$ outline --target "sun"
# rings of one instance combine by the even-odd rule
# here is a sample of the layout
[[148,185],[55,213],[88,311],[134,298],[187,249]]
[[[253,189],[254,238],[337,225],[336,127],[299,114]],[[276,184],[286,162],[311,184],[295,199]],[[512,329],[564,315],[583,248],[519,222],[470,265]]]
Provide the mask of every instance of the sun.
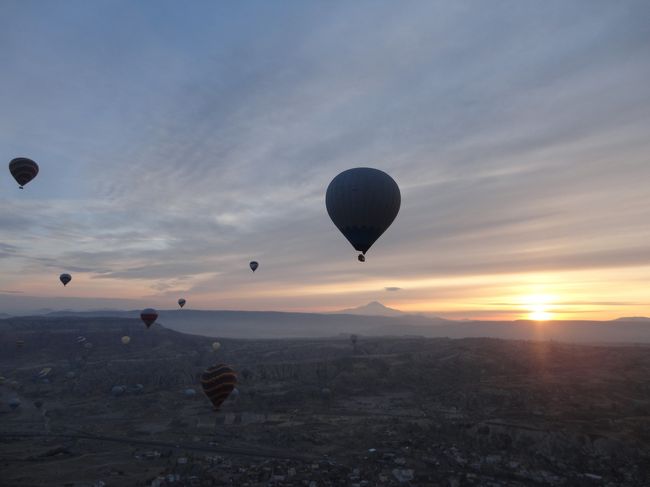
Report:
[[547,311],[547,307],[542,304],[539,305],[535,305],[531,310],[528,316],[530,320],[539,321],[546,321],[552,318],[552,314]]
[[552,305],[553,297],[549,295],[533,295],[529,296],[525,296],[522,300],[522,306],[528,313],[528,319],[536,321],[547,321],[552,319],[553,315],[551,311]]

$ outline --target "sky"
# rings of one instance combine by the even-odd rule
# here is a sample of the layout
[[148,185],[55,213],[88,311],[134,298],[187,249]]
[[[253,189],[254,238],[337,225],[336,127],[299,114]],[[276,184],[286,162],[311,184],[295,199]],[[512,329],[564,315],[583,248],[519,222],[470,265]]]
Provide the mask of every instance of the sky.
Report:
[[[0,4],[0,152],[6,161],[23,155],[39,163],[40,175],[21,192],[7,171],[0,181],[0,312],[16,313],[39,309],[172,308],[181,295],[192,308],[303,311],[334,311],[376,300],[395,308],[453,318],[512,319],[602,319],[650,314],[650,1],[435,1],[273,2],[59,1],[3,0]],[[374,167],[389,173],[401,187],[402,205],[398,218],[368,253],[365,264],[328,218],[324,202],[327,185],[339,172],[352,167]],[[65,289],[57,280],[61,272],[70,272],[74,279]],[[247,268],[250,259],[261,262],[255,275]]]

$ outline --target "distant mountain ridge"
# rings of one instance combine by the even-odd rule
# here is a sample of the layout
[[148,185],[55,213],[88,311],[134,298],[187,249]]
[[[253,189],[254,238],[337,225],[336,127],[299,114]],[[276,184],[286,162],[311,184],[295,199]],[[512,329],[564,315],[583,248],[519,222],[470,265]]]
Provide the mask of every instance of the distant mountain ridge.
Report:
[[388,307],[377,301],[373,301],[368,304],[353,308],[350,308],[335,312],[335,314],[350,314],[354,315],[377,316],[403,316],[408,314],[397,309]]
[[[281,312],[174,309],[170,310],[159,310],[159,323],[168,328],[189,334],[229,338],[262,339],[303,338],[322,338],[340,335],[356,334],[360,336],[411,336],[456,338],[479,337],[524,340],[547,340],[588,343],[650,343],[650,321],[623,319],[612,321],[551,321],[544,323],[524,320],[518,321],[452,321],[408,314],[393,316],[371,316],[360,314],[337,314]],[[85,312],[54,312],[46,315],[6,319],[1,322],[6,324],[16,320],[41,321],[54,323],[61,318],[80,320],[87,318],[105,318],[126,319],[142,326],[139,319],[140,310],[122,311],[100,310]]]

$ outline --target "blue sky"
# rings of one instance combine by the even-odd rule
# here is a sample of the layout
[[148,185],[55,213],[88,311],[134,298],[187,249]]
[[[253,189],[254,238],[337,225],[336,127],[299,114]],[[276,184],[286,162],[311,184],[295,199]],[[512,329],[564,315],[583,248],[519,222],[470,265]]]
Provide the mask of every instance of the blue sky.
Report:
[[[10,312],[38,307],[171,306],[179,295],[201,308],[337,310],[375,299],[406,309],[434,312],[453,317],[517,317],[541,296],[561,316],[610,316],[642,313],[648,306],[650,219],[650,87],[650,4],[644,1],[470,2],[455,1],[359,2],[38,2],[5,0],[0,5],[0,147],[6,160],[25,155],[38,161],[42,173],[22,192],[8,175],[0,179],[0,232],[0,306]],[[339,171],[356,166],[374,166],[391,174],[402,188],[402,209],[395,223],[371,250],[364,266],[329,220],[323,204],[326,186]],[[73,283],[63,290],[55,279],[61,271],[73,273]],[[251,258],[260,261],[260,270],[252,276],[246,265]]]

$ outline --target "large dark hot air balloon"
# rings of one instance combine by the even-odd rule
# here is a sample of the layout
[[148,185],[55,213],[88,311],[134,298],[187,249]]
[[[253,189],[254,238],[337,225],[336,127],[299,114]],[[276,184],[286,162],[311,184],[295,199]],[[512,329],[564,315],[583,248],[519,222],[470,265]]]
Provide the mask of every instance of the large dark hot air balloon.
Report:
[[224,364],[219,364],[206,369],[201,376],[201,382],[204,392],[214,406],[215,411],[218,411],[221,404],[225,401],[235,388],[237,381],[237,377],[234,371],[231,367]]
[[186,303],[186,300],[184,298],[180,298],[178,301],[178,306],[179,304],[180,308],[183,308]]
[[20,157],[11,160],[9,164],[9,169],[12,175],[19,185],[21,190],[28,183],[35,178],[39,171],[38,164],[32,160],[24,157]]
[[62,273],[59,278],[60,280],[63,284],[65,286],[72,280],[71,275],[67,273]]
[[147,308],[142,311],[140,315],[141,319],[145,324],[148,329],[157,319],[158,317],[158,314],[156,310],[152,308]]
[[250,267],[253,272],[255,272],[259,266],[259,263],[256,261],[251,261],[249,264]]
[[329,215],[333,222],[358,252],[365,254],[375,242],[393,222],[399,212],[401,201],[400,191],[396,182],[387,174],[382,171],[371,168],[354,168],[345,171],[336,176],[329,184],[326,194],[326,207]]

